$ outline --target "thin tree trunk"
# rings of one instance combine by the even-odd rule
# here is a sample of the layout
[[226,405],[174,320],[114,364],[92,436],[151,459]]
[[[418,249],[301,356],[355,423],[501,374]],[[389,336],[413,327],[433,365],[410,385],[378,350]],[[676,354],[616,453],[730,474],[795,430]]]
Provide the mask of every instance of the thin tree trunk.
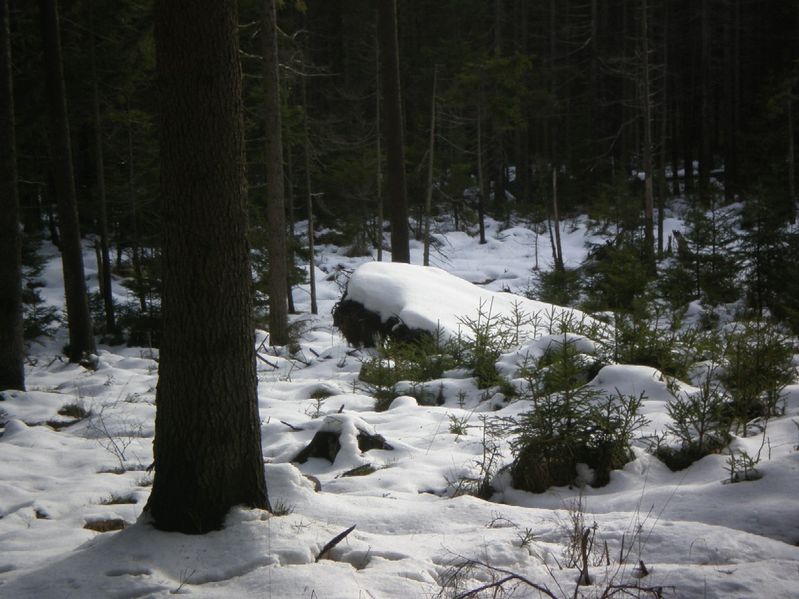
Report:
[[699,186],[700,198],[706,201],[710,192],[709,183],[712,158],[711,153],[711,136],[713,119],[712,110],[712,100],[711,95],[712,91],[711,36],[711,0],[702,0],[700,9],[701,33],[701,87],[700,110],[701,118],[700,133]]
[[384,103],[384,126],[387,149],[387,179],[390,208],[392,262],[410,263],[407,192],[404,165],[404,147],[397,29],[396,10],[396,0],[381,0],[377,3],[379,8],[378,23],[382,48],[381,56],[383,76],[381,80]]
[[295,209],[293,183],[293,154],[291,142],[286,145],[286,160],[287,176],[285,180],[286,205],[287,221],[287,274],[286,289],[288,310],[289,314],[296,314],[296,310],[293,295],[293,288],[291,280],[291,272],[294,267],[294,254],[295,237],[294,233],[295,217]]
[[270,339],[273,345],[285,345],[289,343],[287,291],[288,272],[287,263],[282,129],[279,65],[275,0],[264,0],[262,40],[263,54],[265,139],[266,182],[268,233],[267,245],[269,256],[268,286],[269,290],[269,317]]
[[553,167],[552,174],[552,199],[554,226],[554,238],[555,270],[564,271],[564,264],[562,252],[562,248],[560,234],[560,224],[558,200],[557,185],[557,169]]
[[648,23],[649,17],[648,4],[647,0],[642,0],[641,26],[643,71],[642,75],[641,96],[644,135],[643,140],[643,166],[645,173],[645,242],[646,246],[645,253],[651,267],[654,267],[654,208],[653,175],[654,167],[652,153],[652,112],[650,74],[649,41]]
[[73,168],[72,155],[62,62],[58,14],[56,0],[39,0],[43,43],[48,110],[50,117],[54,180],[57,197],[63,272],[70,343],[68,353],[71,362],[78,362],[87,354],[94,354],[96,350],[86,288]]
[[438,65],[434,66],[433,82],[431,106],[431,120],[429,140],[429,157],[427,183],[427,189],[425,203],[424,228],[424,239],[423,262],[423,266],[429,266],[430,242],[430,225],[432,206],[434,163],[434,156],[436,125],[436,95],[437,77]]
[[306,79],[302,78],[302,86],[303,120],[305,177],[306,189],[306,202],[308,222],[307,233],[308,237],[309,261],[309,281],[310,291],[311,313],[318,314],[315,272],[315,241],[313,199],[311,184],[310,136],[309,131],[307,92]]
[[484,170],[482,135],[482,102],[478,105],[477,128],[477,163],[478,185],[479,189],[478,196],[478,213],[479,235],[479,244],[487,244],[485,234],[485,203],[488,193],[486,187],[486,180]]
[[93,15],[93,3],[89,3],[91,40],[90,49],[90,64],[92,75],[92,104],[95,135],[95,152],[98,204],[98,218],[100,229],[100,246],[99,283],[104,306],[106,334],[112,334],[116,328],[114,303],[113,303],[107,210],[107,202],[105,182],[103,132],[100,112],[98,76],[96,62],[96,34]]
[[376,187],[377,209],[377,228],[376,232],[377,256],[377,261],[382,261],[383,255],[383,235],[384,213],[383,196],[382,189],[383,183],[382,166],[381,127],[381,96],[380,92],[381,88],[379,38],[376,34],[375,41],[375,76],[376,85],[375,89],[376,131]]
[[156,401],[153,489],[146,507],[158,529],[201,534],[221,527],[230,508],[239,505],[270,510],[265,481],[258,409],[254,338],[252,284],[249,256],[240,63],[238,49],[238,18],[235,0],[158,0],[155,6],[155,35],[160,102],[161,160],[161,194],[163,221],[163,330]]
[[0,389],[12,389],[25,390],[23,327],[21,293],[22,278],[21,263],[21,234],[19,224],[19,202],[18,198],[13,94],[12,82],[8,1],[0,0],[0,257],[0,345]]
[[796,194],[795,163],[795,153],[794,130],[792,100],[793,89],[791,88],[786,102],[787,116],[787,132],[788,150],[787,155],[788,177],[788,186],[792,215],[795,210]]
[[142,313],[147,311],[147,298],[142,267],[142,254],[139,236],[137,201],[135,182],[135,170],[132,117],[128,105],[127,112],[128,171],[128,183],[129,205],[131,224],[131,257],[136,288],[136,292]]
[[663,66],[662,83],[663,87],[660,125],[659,166],[658,216],[657,227],[657,257],[662,257],[664,250],[664,225],[666,197],[667,196],[666,165],[668,131],[669,93],[669,66],[668,59],[669,45],[669,10],[668,5],[664,5],[663,26],[663,40],[662,44],[663,58]]

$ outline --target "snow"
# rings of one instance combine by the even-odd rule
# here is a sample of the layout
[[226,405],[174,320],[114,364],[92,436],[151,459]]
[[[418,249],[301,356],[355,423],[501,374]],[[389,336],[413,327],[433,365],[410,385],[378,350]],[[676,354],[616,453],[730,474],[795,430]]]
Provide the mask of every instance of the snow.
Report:
[[[407,391],[382,412],[356,376],[372,350],[352,350],[332,327],[330,312],[351,272],[349,295],[386,317],[396,315],[409,325],[458,332],[464,316],[473,318],[481,303],[499,316],[518,300],[527,312],[567,311],[522,298],[529,285],[535,233],[521,223],[508,228],[489,220],[487,245],[462,232],[437,232],[436,269],[374,263],[374,256],[349,258],[343,249],[322,245],[317,256],[320,316],[301,315],[300,353],[290,357],[281,347],[260,349],[270,364],[258,361],[259,401],[267,484],[272,505],[286,515],[275,516],[244,509],[233,509],[223,530],[199,537],[156,531],[142,512],[150,490],[157,353],[148,349],[99,346],[99,368],[93,372],[58,360],[65,333],[32,345],[27,370],[28,392],[4,392],[0,416],[5,425],[0,441],[0,598],[165,597],[180,593],[195,597],[353,598],[436,597],[456,565],[469,558],[476,567],[462,574],[458,588],[464,592],[498,576],[484,565],[511,571],[550,588],[558,597],[573,597],[578,571],[567,560],[578,500],[587,526],[595,526],[597,551],[607,546],[610,560],[590,568],[596,584],[581,588],[579,596],[598,597],[609,583],[663,587],[664,597],[795,597],[799,571],[799,430],[799,384],[786,389],[786,415],[769,422],[765,435],[734,439],[733,445],[755,454],[765,441],[760,480],[726,485],[725,455],[708,456],[681,472],[671,472],[636,442],[635,457],[602,488],[553,488],[538,496],[511,488],[507,474],[498,475],[492,501],[454,495],[460,477],[474,475],[483,454],[482,418],[518,415],[530,402],[491,403],[463,368],[425,386],[443,398],[443,405],[423,406]],[[605,393],[644,394],[645,435],[665,430],[670,395],[664,375],[652,367],[610,365],[601,370],[591,384]],[[596,351],[595,340],[573,333],[565,335],[542,324],[499,360],[500,371],[512,377],[526,357],[538,357],[564,341],[589,355]],[[300,465],[289,462],[319,430],[342,431],[342,449],[333,464],[315,457]],[[594,240],[581,220],[563,224],[566,261],[576,265],[586,254],[585,242]],[[43,274],[43,296],[50,305],[61,306],[63,294],[55,252]],[[357,431],[381,434],[394,449],[358,451]],[[98,532],[83,527],[88,523],[115,520],[127,522],[124,531]],[[353,524],[357,527],[324,558],[315,560],[327,542]],[[79,405],[91,414],[78,422],[57,412],[68,405]],[[306,287],[294,296],[299,310],[308,312]],[[90,285],[97,286],[92,252],[86,252]],[[341,475],[367,463],[374,471],[361,476]],[[504,463],[511,460],[508,439],[499,439]],[[412,262],[421,263],[421,246],[413,246]],[[512,597],[537,596],[521,586]],[[650,575],[638,579],[641,559]],[[310,476],[322,483],[318,493]],[[455,596],[450,587],[441,596]]]

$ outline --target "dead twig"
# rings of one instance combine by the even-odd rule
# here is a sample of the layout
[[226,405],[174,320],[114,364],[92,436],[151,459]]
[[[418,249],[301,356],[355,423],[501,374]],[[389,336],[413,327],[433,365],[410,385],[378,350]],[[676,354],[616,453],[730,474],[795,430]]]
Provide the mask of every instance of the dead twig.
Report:
[[324,546],[317,556],[315,561],[317,562],[321,559],[332,549],[345,538],[355,529],[356,525],[352,525],[352,526],[336,536]]

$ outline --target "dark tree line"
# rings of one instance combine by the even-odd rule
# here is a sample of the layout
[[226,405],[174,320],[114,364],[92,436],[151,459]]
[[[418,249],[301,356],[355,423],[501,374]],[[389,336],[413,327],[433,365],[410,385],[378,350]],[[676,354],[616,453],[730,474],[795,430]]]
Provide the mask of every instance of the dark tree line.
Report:
[[[668,248],[661,221],[667,200],[678,194],[706,206],[721,193],[727,202],[763,190],[773,208],[789,220],[795,211],[794,107],[799,3],[762,0],[608,0],[468,0],[388,2],[345,0],[277,3],[277,47],[263,45],[264,7],[258,0],[239,1],[239,25],[253,244],[264,281],[256,301],[259,321],[273,330],[276,343],[286,343],[286,313],[294,309],[290,287],[313,273],[313,250],[298,245],[293,224],[300,220],[337,227],[354,252],[382,246],[386,237],[395,260],[408,260],[406,236],[424,237],[429,188],[431,215],[451,214],[458,226],[480,225],[486,212],[503,220],[513,211],[554,221],[579,211],[606,211],[609,189],[624,189],[637,196],[637,226],[652,257]],[[96,331],[144,345],[160,343],[160,231],[163,220],[157,206],[158,157],[152,16],[146,3],[130,0],[111,4],[80,0],[61,3],[60,27],[45,32],[39,23],[55,4],[9,1],[10,42],[16,105],[20,215],[26,236],[48,235],[62,246],[70,295],[68,317],[76,329]],[[90,316],[84,308],[74,241],[76,233],[96,239],[103,283],[89,291]],[[121,276],[131,290],[131,302],[115,306],[108,289],[111,276]],[[59,101],[57,59],[50,58],[54,32],[60,33],[64,102]],[[436,78],[434,158],[431,162],[430,112],[434,73]],[[71,340],[73,360],[92,349],[86,334]],[[70,203],[72,188],[79,215],[74,220],[61,198]],[[281,139],[265,135],[278,125]]]

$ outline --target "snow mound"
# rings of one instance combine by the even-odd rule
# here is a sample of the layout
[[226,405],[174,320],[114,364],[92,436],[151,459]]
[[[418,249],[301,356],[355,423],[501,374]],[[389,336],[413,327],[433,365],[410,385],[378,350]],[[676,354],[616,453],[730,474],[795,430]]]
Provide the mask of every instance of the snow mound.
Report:
[[409,328],[434,332],[438,330],[446,337],[460,336],[467,338],[472,337],[472,331],[466,322],[491,319],[523,320],[520,334],[533,337],[558,331],[561,324],[590,321],[590,317],[579,311],[533,300],[511,293],[491,291],[466,281],[435,267],[426,267],[401,263],[368,262],[362,265],[352,274],[347,288],[346,299],[359,303],[368,311],[376,313],[384,323],[393,317]]

